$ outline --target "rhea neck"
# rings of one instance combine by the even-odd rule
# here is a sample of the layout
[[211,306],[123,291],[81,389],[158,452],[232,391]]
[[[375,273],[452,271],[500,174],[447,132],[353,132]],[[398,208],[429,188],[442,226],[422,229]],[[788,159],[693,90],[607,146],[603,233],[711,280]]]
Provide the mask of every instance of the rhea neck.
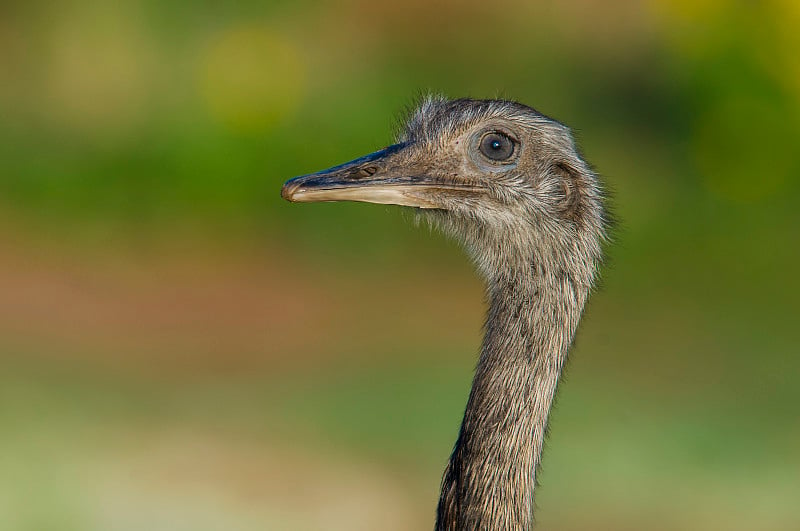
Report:
[[533,527],[533,508],[536,474],[546,432],[548,417],[564,362],[589,291],[590,279],[575,278],[566,268],[555,264],[547,265],[533,253],[521,260],[516,256],[501,256],[478,265],[486,277],[489,303],[485,335],[472,387],[458,439],[444,475],[437,515],[436,531],[477,530],[527,530]]

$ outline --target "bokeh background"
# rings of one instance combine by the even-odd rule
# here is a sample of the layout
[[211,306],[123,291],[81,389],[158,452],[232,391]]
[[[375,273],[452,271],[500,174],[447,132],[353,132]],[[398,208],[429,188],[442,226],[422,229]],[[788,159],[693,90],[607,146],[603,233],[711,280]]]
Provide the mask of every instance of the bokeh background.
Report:
[[431,530],[440,476],[456,436],[480,339],[483,288],[457,246],[414,225],[413,216],[391,207],[357,204],[289,205],[278,198],[283,180],[356,157],[390,143],[397,115],[423,90],[459,96],[516,98],[572,125],[587,157],[609,183],[620,222],[601,286],[587,310],[556,409],[537,499],[542,530],[800,530],[800,274],[800,148],[800,3],[794,0],[486,1],[198,2],[179,0],[67,1],[0,3],[0,530]]

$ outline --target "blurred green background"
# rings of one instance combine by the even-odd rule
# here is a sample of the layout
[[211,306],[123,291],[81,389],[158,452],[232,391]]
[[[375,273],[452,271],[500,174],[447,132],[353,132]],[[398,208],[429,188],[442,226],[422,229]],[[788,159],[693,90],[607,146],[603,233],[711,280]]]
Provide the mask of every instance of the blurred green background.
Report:
[[589,305],[553,419],[537,501],[541,530],[800,530],[800,274],[800,148],[800,3],[794,0],[501,1],[208,2],[126,0],[0,3],[0,530],[431,530],[441,473],[456,436],[480,339],[482,287],[456,245],[413,225],[413,217],[396,208],[358,204],[289,205],[278,197],[283,180],[350,159],[390,143],[396,116],[421,92],[518,99],[572,126],[585,154],[609,183],[620,222],[601,287]]

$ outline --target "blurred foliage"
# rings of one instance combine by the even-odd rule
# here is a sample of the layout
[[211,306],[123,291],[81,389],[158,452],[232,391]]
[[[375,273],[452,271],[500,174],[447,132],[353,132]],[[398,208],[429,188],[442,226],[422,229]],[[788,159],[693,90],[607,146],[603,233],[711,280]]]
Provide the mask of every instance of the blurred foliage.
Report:
[[[0,25],[3,195],[7,208],[48,213],[55,221],[150,224],[189,217],[223,224],[230,218],[271,226],[291,219],[274,194],[283,179],[373,149],[389,141],[391,118],[422,89],[457,95],[513,97],[534,105],[574,126],[588,153],[602,171],[627,200],[618,202],[622,216],[633,228],[640,220],[630,205],[647,205],[647,188],[658,189],[655,215],[670,207],[694,212],[714,207],[739,219],[745,210],[772,210],[797,189],[798,155],[794,146],[800,121],[800,73],[796,62],[798,9],[792,0],[764,2],[624,2],[607,11],[572,2],[529,5],[511,2],[493,4],[446,2],[430,7],[419,1],[388,6],[355,1],[334,6],[299,3],[248,4],[214,8],[181,2],[65,3],[56,11],[41,3],[4,4]],[[608,143],[618,152],[605,154]]]
[[[543,529],[673,529],[795,529],[798,525],[800,342],[797,336],[800,236],[800,2],[792,0],[455,1],[234,2],[66,0],[0,3],[0,237],[37,257],[57,256],[47,267],[0,252],[0,265],[21,278],[8,278],[0,315],[3,409],[0,465],[14,471],[0,482],[0,527],[7,529],[102,529],[109,520],[85,521],[95,491],[69,479],[103,448],[90,485],[110,486],[108,515],[128,514],[128,529],[155,528],[188,511],[173,513],[147,497],[152,521],[119,500],[135,499],[112,478],[128,452],[125,426],[167,432],[174,426],[231,441],[242,438],[294,446],[300,439],[337,459],[375,463],[412,493],[408,513],[429,515],[441,467],[463,407],[472,360],[464,330],[478,330],[478,313],[456,301],[449,307],[432,304],[443,278],[465,278],[469,268],[454,246],[417,229],[398,209],[360,205],[288,205],[278,195],[283,180],[354,158],[391,142],[398,115],[422,93],[517,99],[572,126],[586,155],[608,182],[619,223],[600,292],[590,304],[555,423],[540,496]],[[165,370],[160,355],[185,371],[197,364],[191,344],[221,364],[243,348],[227,336],[208,332],[217,325],[238,335],[264,307],[269,334],[250,354],[282,362],[254,372],[195,380]],[[200,515],[189,529],[264,528],[259,522],[295,521],[285,529],[330,528],[278,512],[267,515],[228,505]],[[428,333],[442,320],[445,337],[424,348],[397,334],[403,319]],[[106,333],[121,354],[100,353],[98,367],[88,368],[71,357],[95,339],[109,351]],[[28,329],[23,322],[38,302],[67,310]],[[202,267],[247,279],[212,289]],[[332,340],[302,343],[308,314]],[[351,351],[313,371],[315,351]],[[201,250],[168,270],[187,239]],[[141,373],[127,373],[128,357],[145,359]],[[148,307],[170,314],[144,327]],[[169,449],[170,435],[150,435],[151,444]],[[412,310],[402,305],[403,293],[421,299]],[[227,253],[254,267],[228,267]],[[282,356],[294,340],[309,350]],[[48,266],[67,280],[47,284]],[[128,334],[117,337],[114,317],[127,324]],[[287,276],[262,286],[256,276]],[[272,296],[261,307],[246,294]],[[228,514],[248,514],[248,524],[226,518]],[[174,328],[193,341],[173,341]],[[153,265],[163,253],[167,274]],[[180,461],[182,447],[162,459]],[[43,500],[43,510],[23,500]]]

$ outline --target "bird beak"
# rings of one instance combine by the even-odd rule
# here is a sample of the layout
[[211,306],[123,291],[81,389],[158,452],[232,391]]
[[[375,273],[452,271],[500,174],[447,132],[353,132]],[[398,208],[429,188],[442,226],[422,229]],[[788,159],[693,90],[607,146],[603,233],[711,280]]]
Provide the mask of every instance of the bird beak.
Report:
[[281,191],[281,196],[288,201],[295,202],[351,201],[408,206],[429,209],[442,208],[436,199],[441,192],[456,189],[463,190],[464,186],[453,183],[438,182],[421,170],[415,170],[414,165],[407,162],[408,157],[403,152],[408,148],[408,144],[397,144],[346,163],[320,172],[294,178],[286,182]]

